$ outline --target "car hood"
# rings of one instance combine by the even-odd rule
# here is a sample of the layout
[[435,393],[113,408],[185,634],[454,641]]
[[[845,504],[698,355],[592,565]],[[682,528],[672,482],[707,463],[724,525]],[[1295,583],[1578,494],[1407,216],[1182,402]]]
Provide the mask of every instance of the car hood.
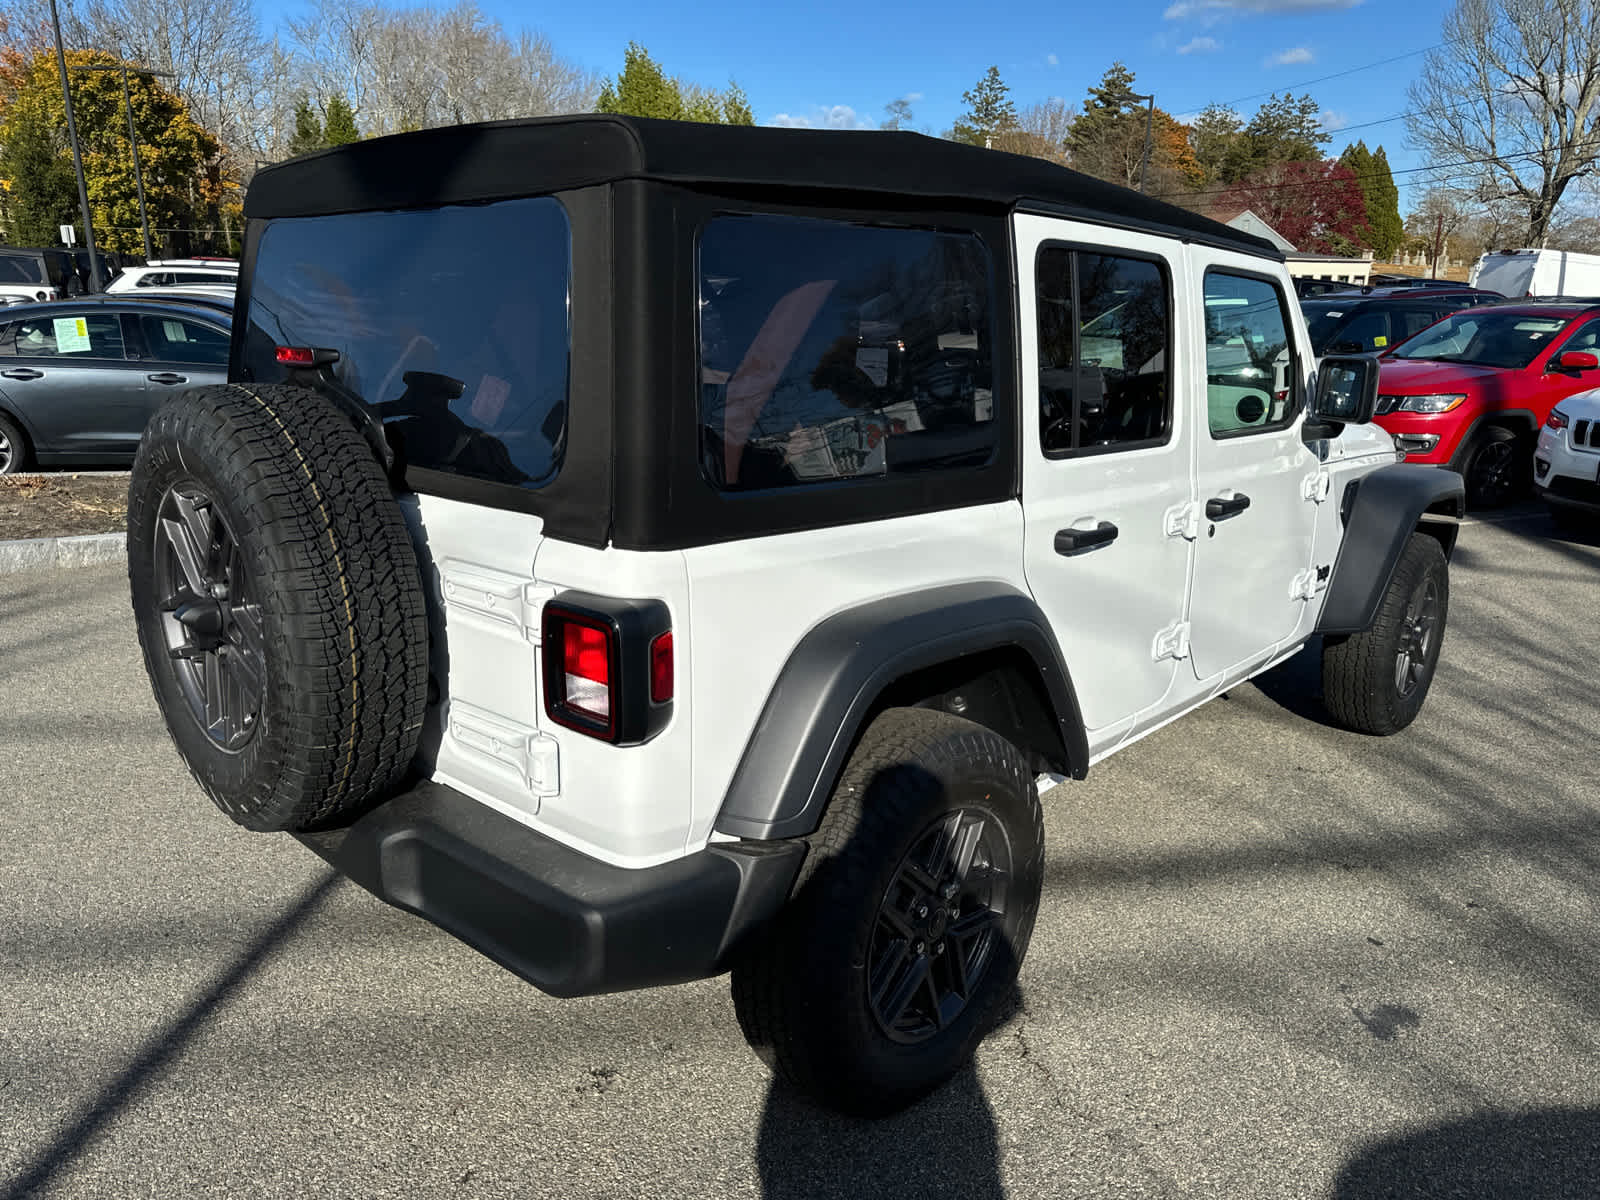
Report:
[[1455,392],[1472,392],[1495,380],[1503,379],[1517,372],[1505,368],[1439,361],[1385,359],[1380,365],[1379,394],[1410,395]]
[[1571,419],[1600,419],[1600,387],[1564,397],[1558,403],[1557,407]]

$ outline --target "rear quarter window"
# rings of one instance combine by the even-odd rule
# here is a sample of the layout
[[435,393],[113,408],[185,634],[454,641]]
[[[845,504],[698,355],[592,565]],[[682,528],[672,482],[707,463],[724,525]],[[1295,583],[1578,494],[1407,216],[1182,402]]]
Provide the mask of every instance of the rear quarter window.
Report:
[[565,210],[555,198],[535,197],[478,205],[270,221],[258,237],[241,366],[246,378],[268,382],[288,377],[274,350],[285,345],[337,350],[332,385],[371,408],[401,444],[408,465],[499,483],[538,488],[558,474],[565,444],[568,410],[570,234]]
[[730,492],[792,487],[986,464],[995,452],[993,380],[994,331],[991,261],[983,242],[972,234],[812,219],[727,215],[709,220],[699,243],[699,381],[703,471],[714,486]]

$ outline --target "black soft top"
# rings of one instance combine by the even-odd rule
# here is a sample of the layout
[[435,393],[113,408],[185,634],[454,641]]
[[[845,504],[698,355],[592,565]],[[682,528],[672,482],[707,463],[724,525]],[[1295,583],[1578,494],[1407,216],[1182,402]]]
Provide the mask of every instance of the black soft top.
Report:
[[906,132],[832,131],[704,124],[607,115],[585,115],[445,127],[358,142],[266,168],[254,176],[244,204],[247,218],[275,218],[492,201],[636,179],[772,197],[797,191],[893,196],[899,201],[956,210],[1049,209],[1106,223],[1147,227],[1276,259],[1283,257],[1271,243],[1183,209],[1051,163]]

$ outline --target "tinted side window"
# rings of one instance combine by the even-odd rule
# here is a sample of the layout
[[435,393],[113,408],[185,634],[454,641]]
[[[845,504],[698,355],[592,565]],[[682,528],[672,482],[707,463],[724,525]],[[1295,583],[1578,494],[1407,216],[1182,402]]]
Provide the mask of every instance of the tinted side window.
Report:
[[983,465],[995,451],[992,365],[994,342],[990,257],[981,239],[965,234],[776,217],[722,216],[707,222],[699,246],[700,415],[703,471],[719,489],[744,490],[791,486],[956,466]]
[[1169,289],[1163,269],[1153,261],[1062,247],[1045,247],[1040,253],[1036,269],[1040,362],[1041,446],[1046,454],[1157,444],[1164,441],[1171,424],[1170,318]]
[[1402,310],[1396,314],[1398,327],[1394,330],[1394,340],[1398,342],[1408,338],[1434,322],[1457,306],[1410,309]]
[[248,379],[282,381],[288,371],[276,362],[276,346],[335,349],[334,385],[372,408],[401,443],[409,465],[530,488],[549,483],[559,469],[565,446],[568,404],[570,236],[565,210],[553,197],[533,197],[481,205],[284,219],[269,222],[260,234],[241,363]]
[[[1299,405],[1286,301],[1280,289],[1270,281],[1213,270],[1206,272],[1204,290],[1206,337],[1208,419],[1212,436],[1226,436],[1283,428],[1293,421]],[[1343,330],[1333,336],[1336,343],[1346,338]]]
[[51,357],[97,359],[123,359],[124,347],[120,319],[113,313],[100,313],[59,317],[35,317],[19,320],[6,336],[5,353],[26,357]]
[[151,358],[198,365],[225,366],[228,360],[229,339],[227,334],[196,323],[168,316],[140,314],[138,320],[147,353]]
[[1328,348],[1332,353],[1364,353],[1384,349],[1400,337],[1391,337],[1390,312],[1384,309],[1367,309],[1352,316],[1336,331]]

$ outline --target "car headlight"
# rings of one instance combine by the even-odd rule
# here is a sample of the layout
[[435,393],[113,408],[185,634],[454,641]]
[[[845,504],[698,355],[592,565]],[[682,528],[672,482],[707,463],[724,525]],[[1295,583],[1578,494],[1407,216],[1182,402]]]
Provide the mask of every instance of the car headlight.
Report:
[[1463,403],[1468,398],[1463,394],[1427,394],[1403,397],[1394,411],[1424,414],[1440,414],[1451,411]]

